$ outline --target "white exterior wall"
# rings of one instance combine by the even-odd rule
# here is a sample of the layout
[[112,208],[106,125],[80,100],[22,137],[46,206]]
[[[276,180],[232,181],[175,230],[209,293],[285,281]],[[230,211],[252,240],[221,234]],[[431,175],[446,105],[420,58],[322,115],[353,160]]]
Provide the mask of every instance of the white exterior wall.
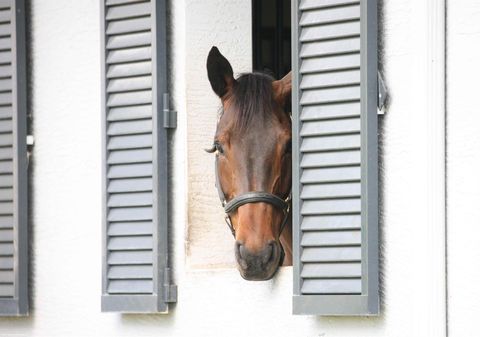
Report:
[[381,239],[382,257],[382,315],[369,318],[344,318],[297,316],[291,315],[292,268],[283,268],[274,280],[266,282],[245,282],[232,266],[232,239],[224,224],[214,189],[213,159],[201,151],[212,141],[218,103],[206,80],[205,58],[210,47],[215,44],[228,56],[236,72],[250,70],[251,27],[249,1],[233,0],[172,0],[171,38],[172,92],[179,119],[173,142],[172,166],[174,191],[173,235],[175,280],[179,289],[178,302],[168,315],[124,315],[100,312],[101,278],[100,61],[99,3],[95,0],[74,1],[32,0],[32,104],[35,140],[33,175],[32,257],[32,308],[30,318],[0,319],[0,335],[13,334],[29,336],[237,336],[441,336],[445,334],[445,288],[442,192],[443,179],[441,175],[442,149],[441,119],[443,97],[439,97],[441,74],[438,39],[441,23],[434,20],[437,0],[430,0],[421,5],[416,0],[384,1],[382,25],[384,46],[383,67],[391,98],[390,110],[380,123],[382,188]]
[[448,201],[447,205],[448,225],[448,301],[449,335],[453,337],[478,336],[478,318],[480,314],[480,290],[478,286],[480,279],[479,263],[480,259],[480,187],[480,116],[477,99],[479,90],[478,79],[480,75],[480,2],[473,0],[448,0],[447,43],[447,120],[448,148],[447,173]]

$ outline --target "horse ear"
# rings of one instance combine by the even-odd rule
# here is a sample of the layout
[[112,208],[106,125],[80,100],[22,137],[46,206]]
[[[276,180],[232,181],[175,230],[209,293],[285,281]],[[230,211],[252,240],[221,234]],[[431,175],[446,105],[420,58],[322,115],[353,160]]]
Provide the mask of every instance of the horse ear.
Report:
[[272,85],[273,87],[274,96],[275,100],[276,100],[282,104],[284,103],[286,99],[290,97],[292,88],[292,73],[291,71],[281,79],[279,80],[273,81]]
[[207,60],[207,67],[208,77],[213,90],[217,95],[221,98],[231,90],[235,82],[233,75],[233,70],[230,64],[226,58],[219,52],[218,48],[214,46],[210,51]]

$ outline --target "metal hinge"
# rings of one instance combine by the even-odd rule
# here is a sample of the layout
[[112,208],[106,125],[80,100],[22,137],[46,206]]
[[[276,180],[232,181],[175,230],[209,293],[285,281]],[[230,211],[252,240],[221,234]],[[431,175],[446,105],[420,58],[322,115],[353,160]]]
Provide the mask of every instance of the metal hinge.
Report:
[[164,92],[163,97],[163,114],[164,118],[163,123],[164,128],[176,128],[177,124],[177,114],[176,110],[172,110],[170,109],[169,98],[169,94]]
[[34,143],[34,136],[32,135],[28,135],[26,136],[27,154],[27,166],[29,165],[31,156],[32,156],[33,149]]
[[385,103],[387,99],[388,95],[387,89],[384,82],[380,72],[377,72],[377,85],[378,98],[377,102],[378,114],[384,114],[385,112]]
[[171,269],[169,268],[165,268],[164,271],[163,295],[164,301],[164,302],[168,303],[172,303],[177,302],[177,286],[173,284],[172,285],[171,276]]

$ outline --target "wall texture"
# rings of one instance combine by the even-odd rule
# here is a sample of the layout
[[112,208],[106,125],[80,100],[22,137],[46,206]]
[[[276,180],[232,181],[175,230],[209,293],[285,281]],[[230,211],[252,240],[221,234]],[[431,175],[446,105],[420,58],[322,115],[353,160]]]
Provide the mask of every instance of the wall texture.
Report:
[[447,171],[448,201],[447,205],[448,223],[448,289],[449,335],[453,337],[460,336],[478,336],[477,320],[480,313],[480,291],[478,285],[480,278],[480,247],[479,243],[480,229],[479,225],[480,213],[480,174],[480,117],[477,100],[478,94],[477,80],[480,76],[480,68],[478,62],[480,55],[480,7],[479,1],[467,0],[455,1],[449,0],[448,4],[447,41],[447,118],[448,149]]
[[32,292],[33,307],[29,318],[0,319],[0,335],[50,336],[300,336],[440,336],[445,334],[444,243],[440,186],[444,178],[438,176],[442,139],[439,135],[438,125],[443,113],[435,75],[438,71],[438,29],[436,1],[384,1],[382,8],[383,68],[391,96],[389,111],[380,121],[382,187],[382,316],[369,318],[300,317],[291,315],[292,268],[283,268],[275,280],[257,283],[243,281],[232,266],[231,236],[222,221],[222,215],[214,189],[213,159],[201,150],[210,144],[214,131],[218,101],[210,91],[205,72],[205,57],[211,45],[216,44],[228,56],[237,72],[250,70],[250,2],[237,0],[219,1],[181,0],[171,1],[170,37],[171,85],[179,122],[172,140],[173,215],[172,219],[175,278],[179,288],[178,302],[168,315],[121,315],[100,313],[101,254],[100,95],[99,5],[97,0],[72,1],[32,0],[32,105],[35,139],[33,178]]

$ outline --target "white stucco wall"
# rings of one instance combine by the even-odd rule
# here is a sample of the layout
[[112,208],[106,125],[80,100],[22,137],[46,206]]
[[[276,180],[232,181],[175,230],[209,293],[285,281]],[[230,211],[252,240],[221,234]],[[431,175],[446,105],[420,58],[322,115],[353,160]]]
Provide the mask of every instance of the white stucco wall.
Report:
[[[179,118],[172,145],[172,176],[174,188],[174,213],[172,219],[175,279],[179,289],[178,302],[168,315],[124,315],[100,312],[101,257],[100,146],[100,96],[99,5],[96,0],[73,1],[32,0],[32,106],[36,141],[33,166],[32,309],[29,318],[0,319],[0,335],[14,334],[29,336],[247,336],[442,336],[445,332],[444,243],[440,186],[444,182],[438,170],[442,146],[437,124],[442,116],[443,97],[438,97],[438,22],[432,19],[437,1],[430,0],[421,5],[415,0],[384,1],[382,25],[384,46],[383,68],[391,96],[391,104],[387,115],[380,121],[382,190],[382,316],[369,318],[340,318],[291,315],[292,268],[283,268],[274,280],[267,282],[245,282],[231,266],[232,258],[231,245],[216,245],[233,240],[224,226],[213,184],[213,159],[201,151],[212,141],[218,102],[210,91],[205,72],[205,57],[212,44],[216,44],[230,59],[236,72],[250,69],[250,47],[249,2],[237,0],[219,1],[181,0],[171,1],[172,22],[171,36],[172,94]],[[207,243],[212,253],[204,254]]]
[[453,337],[478,336],[478,318],[480,314],[480,290],[478,286],[480,279],[480,246],[479,242],[480,232],[479,220],[480,216],[480,134],[479,130],[480,118],[477,98],[479,89],[477,80],[480,76],[479,62],[480,58],[480,2],[472,0],[464,0],[458,1],[448,0],[447,47],[447,83],[448,149],[447,171],[448,201],[447,205],[448,225],[448,291],[449,335]]

